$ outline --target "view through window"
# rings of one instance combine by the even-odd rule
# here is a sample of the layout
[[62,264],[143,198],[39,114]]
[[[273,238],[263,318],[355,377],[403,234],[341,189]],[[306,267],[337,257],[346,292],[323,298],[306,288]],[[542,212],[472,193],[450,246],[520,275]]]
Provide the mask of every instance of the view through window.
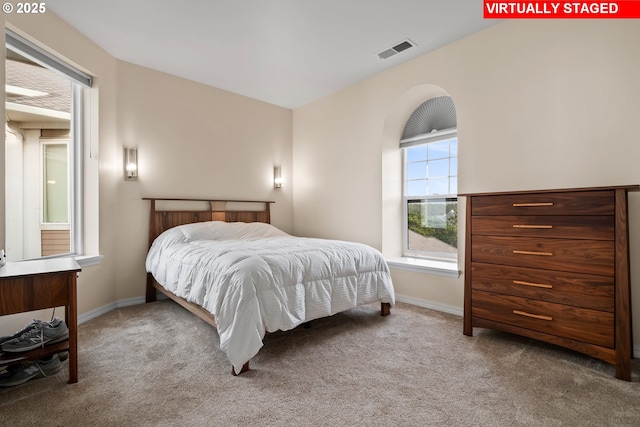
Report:
[[[443,140],[438,140],[440,136],[436,133],[424,139],[422,143],[404,148],[404,209],[406,221],[405,236],[405,256],[413,256],[453,261],[457,260],[457,222],[458,218],[457,199],[457,136],[450,136]],[[437,141],[429,142],[430,138]]]
[[6,143],[5,159],[6,165],[6,249],[7,259],[13,261],[55,255],[74,253],[73,203],[74,199],[72,180],[73,175],[74,151],[70,145],[72,124],[73,82],[67,76],[39,64],[7,46],[5,87],[6,103],[6,125],[5,129]]

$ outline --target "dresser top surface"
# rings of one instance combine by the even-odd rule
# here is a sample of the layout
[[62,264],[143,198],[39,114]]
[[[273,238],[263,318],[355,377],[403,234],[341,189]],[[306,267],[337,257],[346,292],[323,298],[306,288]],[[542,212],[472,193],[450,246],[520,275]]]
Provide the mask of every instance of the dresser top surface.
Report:
[[586,187],[574,188],[552,189],[534,190],[512,191],[489,192],[467,193],[461,193],[457,196],[466,197],[496,195],[506,195],[529,194],[552,193],[581,192],[615,190],[638,191],[640,190],[640,185],[621,185],[619,186]]

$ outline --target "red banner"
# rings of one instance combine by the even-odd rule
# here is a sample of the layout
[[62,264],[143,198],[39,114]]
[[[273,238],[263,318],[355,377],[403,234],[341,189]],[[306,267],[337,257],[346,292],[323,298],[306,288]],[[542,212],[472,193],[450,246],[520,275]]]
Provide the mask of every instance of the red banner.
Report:
[[484,19],[491,19],[636,19],[640,18],[640,0],[622,0],[610,2],[594,1],[521,1],[500,1],[484,0]]

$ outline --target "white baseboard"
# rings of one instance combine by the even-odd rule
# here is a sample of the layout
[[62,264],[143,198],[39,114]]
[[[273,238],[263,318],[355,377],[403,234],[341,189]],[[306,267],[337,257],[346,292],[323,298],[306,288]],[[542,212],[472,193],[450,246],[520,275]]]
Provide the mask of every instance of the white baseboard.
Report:
[[396,299],[397,301],[406,303],[426,308],[444,312],[455,315],[463,316],[463,309],[459,307],[444,304],[408,296],[399,294],[396,293]]
[[[407,296],[406,295],[396,294],[396,301],[402,302],[426,308],[444,312],[455,315],[463,316],[463,309],[455,306],[451,306],[435,302]],[[640,358],[640,345],[634,345],[633,350],[633,358]]]
[[145,303],[145,297],[136,297],[128,299],[120,300],[115,302],[98,308],[78,316],[78,324],[81,324],[94,318],[98,317],[111,311],[117,308],[127,307],[128,306],[141,304]]
[[[146,302],[145,297],[141,296],[142,297],[137,297],[120,300],[115,302],[98,308],[91,311],[78,316],[78,324],[81,324],[87,321],[100,316],[109,312],[115,309],[135,305],[142,304]],[[169,299],[165,295],[161,293],[157,293],[156,298],[158,300]]]

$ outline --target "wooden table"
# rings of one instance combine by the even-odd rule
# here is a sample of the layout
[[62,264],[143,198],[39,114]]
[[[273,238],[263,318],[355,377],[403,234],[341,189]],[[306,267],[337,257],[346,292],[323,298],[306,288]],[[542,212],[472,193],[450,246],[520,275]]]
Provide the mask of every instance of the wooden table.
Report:
[[77,338],[77,286],[76,277],[81,268],[73,258],[54,258],[15,262],[9,262],[4,266],[0,268],[0,316],[31,311],[64,306],[65,310],[65,320],[69,330],[69,339],[64,341],[23,353],[5,353],[0,356],[0,365],[10,365],[22,362],[44,358],[65,351],[69,351],[69,383],[76,383],[78,379]]

